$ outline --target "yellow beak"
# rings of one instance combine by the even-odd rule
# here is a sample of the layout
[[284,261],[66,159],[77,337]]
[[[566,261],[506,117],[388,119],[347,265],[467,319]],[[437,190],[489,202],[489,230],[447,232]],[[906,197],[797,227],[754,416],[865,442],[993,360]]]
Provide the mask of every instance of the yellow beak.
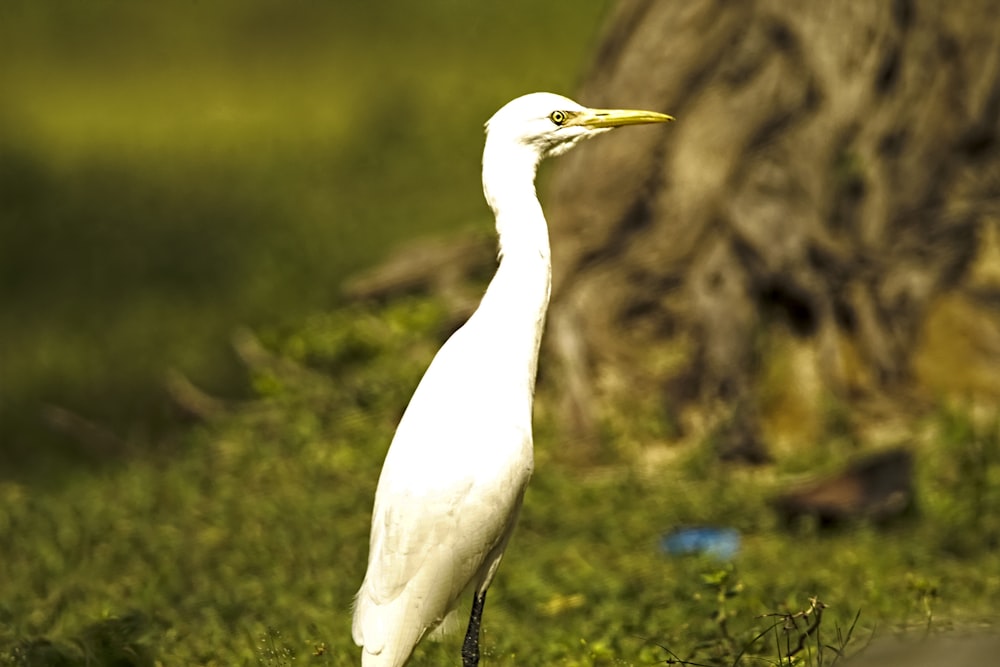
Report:
[[671,116],[657,112],[641,110],[606,109],[585,109],[573,116],[567,124],[581,125],[590,128],[608,128],[629,125],[670,122],[675,119]]

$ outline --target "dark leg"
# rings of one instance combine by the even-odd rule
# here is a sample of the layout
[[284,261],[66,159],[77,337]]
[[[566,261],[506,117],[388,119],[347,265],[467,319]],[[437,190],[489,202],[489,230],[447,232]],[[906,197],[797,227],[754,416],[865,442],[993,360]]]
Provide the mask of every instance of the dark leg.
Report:
[[485,601],[485,592],[474,596],[467,632],[463,643],[462,652],[463,667],[477,667],[479,660],[479,640],[480,630],[483,608]]

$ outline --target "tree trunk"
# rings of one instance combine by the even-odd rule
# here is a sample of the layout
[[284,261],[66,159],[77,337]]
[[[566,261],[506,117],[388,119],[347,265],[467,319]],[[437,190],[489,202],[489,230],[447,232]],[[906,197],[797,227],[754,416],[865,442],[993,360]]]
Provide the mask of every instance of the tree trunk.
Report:
[[614,12],[578,100],[589,106],[626,106],[664,111],[678,117],[675,124],[637,128],[583,146],[559,161],[546,195],[556,275],[547,342],[552,359],[546,381],[565,398],[565,415],[579,442],[601,447],[600,432],[618,441],[658,434],[665,439],[712,436],[723,455],[762,461],[770,450],[821,438],[833,427],[855,431],[870,414],[897,415],[917,402],[951,390],[1000,397],[1000,261],[994,240],[1000,206],[1000,28],[993,0],[924,0],[804,2],[696,0],[622,0]]

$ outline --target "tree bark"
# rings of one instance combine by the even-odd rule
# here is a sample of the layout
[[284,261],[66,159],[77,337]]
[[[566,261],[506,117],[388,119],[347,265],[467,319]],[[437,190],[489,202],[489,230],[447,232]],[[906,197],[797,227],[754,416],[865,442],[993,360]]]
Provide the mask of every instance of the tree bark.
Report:
[[[775,446],[795,446],[878,406],[898,412],[939,390],[953,373],[934,364],[955,342],[948,334],[956,307],[976,324],[978,353],[963,356],[963,363],[997,365],[1000,355],[1000,284],[989,236],[1000,212],[1000,25],[993,0],[892,0],[837,0],[828,3],[621,0],[613,14],[578,99],[585,105],[655,109],[675,115],[677,123],[638,128],[586,144],[559,161],[546,195],[556,274],[547,343],[556,361],[545,370],[565,401],[563,414],[581,447],[602,448],[601,433],[622,439],[649,428],[667,438],[713,436],[723,455],[762,461]],[[1000,380],[979,387],[1000,398]]]

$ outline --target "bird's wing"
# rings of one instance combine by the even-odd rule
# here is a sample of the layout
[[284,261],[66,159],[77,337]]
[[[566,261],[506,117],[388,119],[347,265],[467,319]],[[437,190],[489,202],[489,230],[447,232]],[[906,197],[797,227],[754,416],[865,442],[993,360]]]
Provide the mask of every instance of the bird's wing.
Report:
[[[358,597],[355,618],[355,640],[364,643],[366,650],[382,645],[393,646],[408,640],[415,644],[425,632],[435,627],[453,607],[465,589],[473,585],[487,558],[506,538],[513,526],[512,520],[531,472],[530,463],[522,470],[500,471],[500,478],[483,478],[472,473],[457,476],[453,461],[448,476],[443,478],[402,456],[388,459],[379,484],[373,516],[368,571]],[[414,634],[407,638],[391,636],[400,632]],[[490,466],[489,457],[484,457],[483,466]]]
[[[497,461],[486,453],[477,454],[481,443],[470,444],[458,461],[431,460],[437,467],[411,461],[408,456],[388,460],[379,484],[373,516],[369,569],[374,583],[371,592],[378,601],[389,600],[397,595],[423,571],[434,574],[437,588],[448,591],[449,597],[458,596],[482,564],[484,557],[503,537],[531,473],[531,460]],[[531,438],[523,432],[508,428],[502,437],[506,440]],[[530,439],[523,447],[530,451]],[[468,460],[468,466],[463,466],[461,459]]]
[[477,578],[486,560],[508,536],[531,471],[530,392],[524,387],[525,405],[504,405],[495,398],[506,394],[496,386],[494,369],[465,363],[459,372],[438,372],[457,368],[448,362],[447,344],[423,377],[401,421],[387,455],[377,489],[373,513],[368,570],[355,604],[354,639],[369,652],[390,651],[409,641],[409,649],[452,608],[461,594]]

